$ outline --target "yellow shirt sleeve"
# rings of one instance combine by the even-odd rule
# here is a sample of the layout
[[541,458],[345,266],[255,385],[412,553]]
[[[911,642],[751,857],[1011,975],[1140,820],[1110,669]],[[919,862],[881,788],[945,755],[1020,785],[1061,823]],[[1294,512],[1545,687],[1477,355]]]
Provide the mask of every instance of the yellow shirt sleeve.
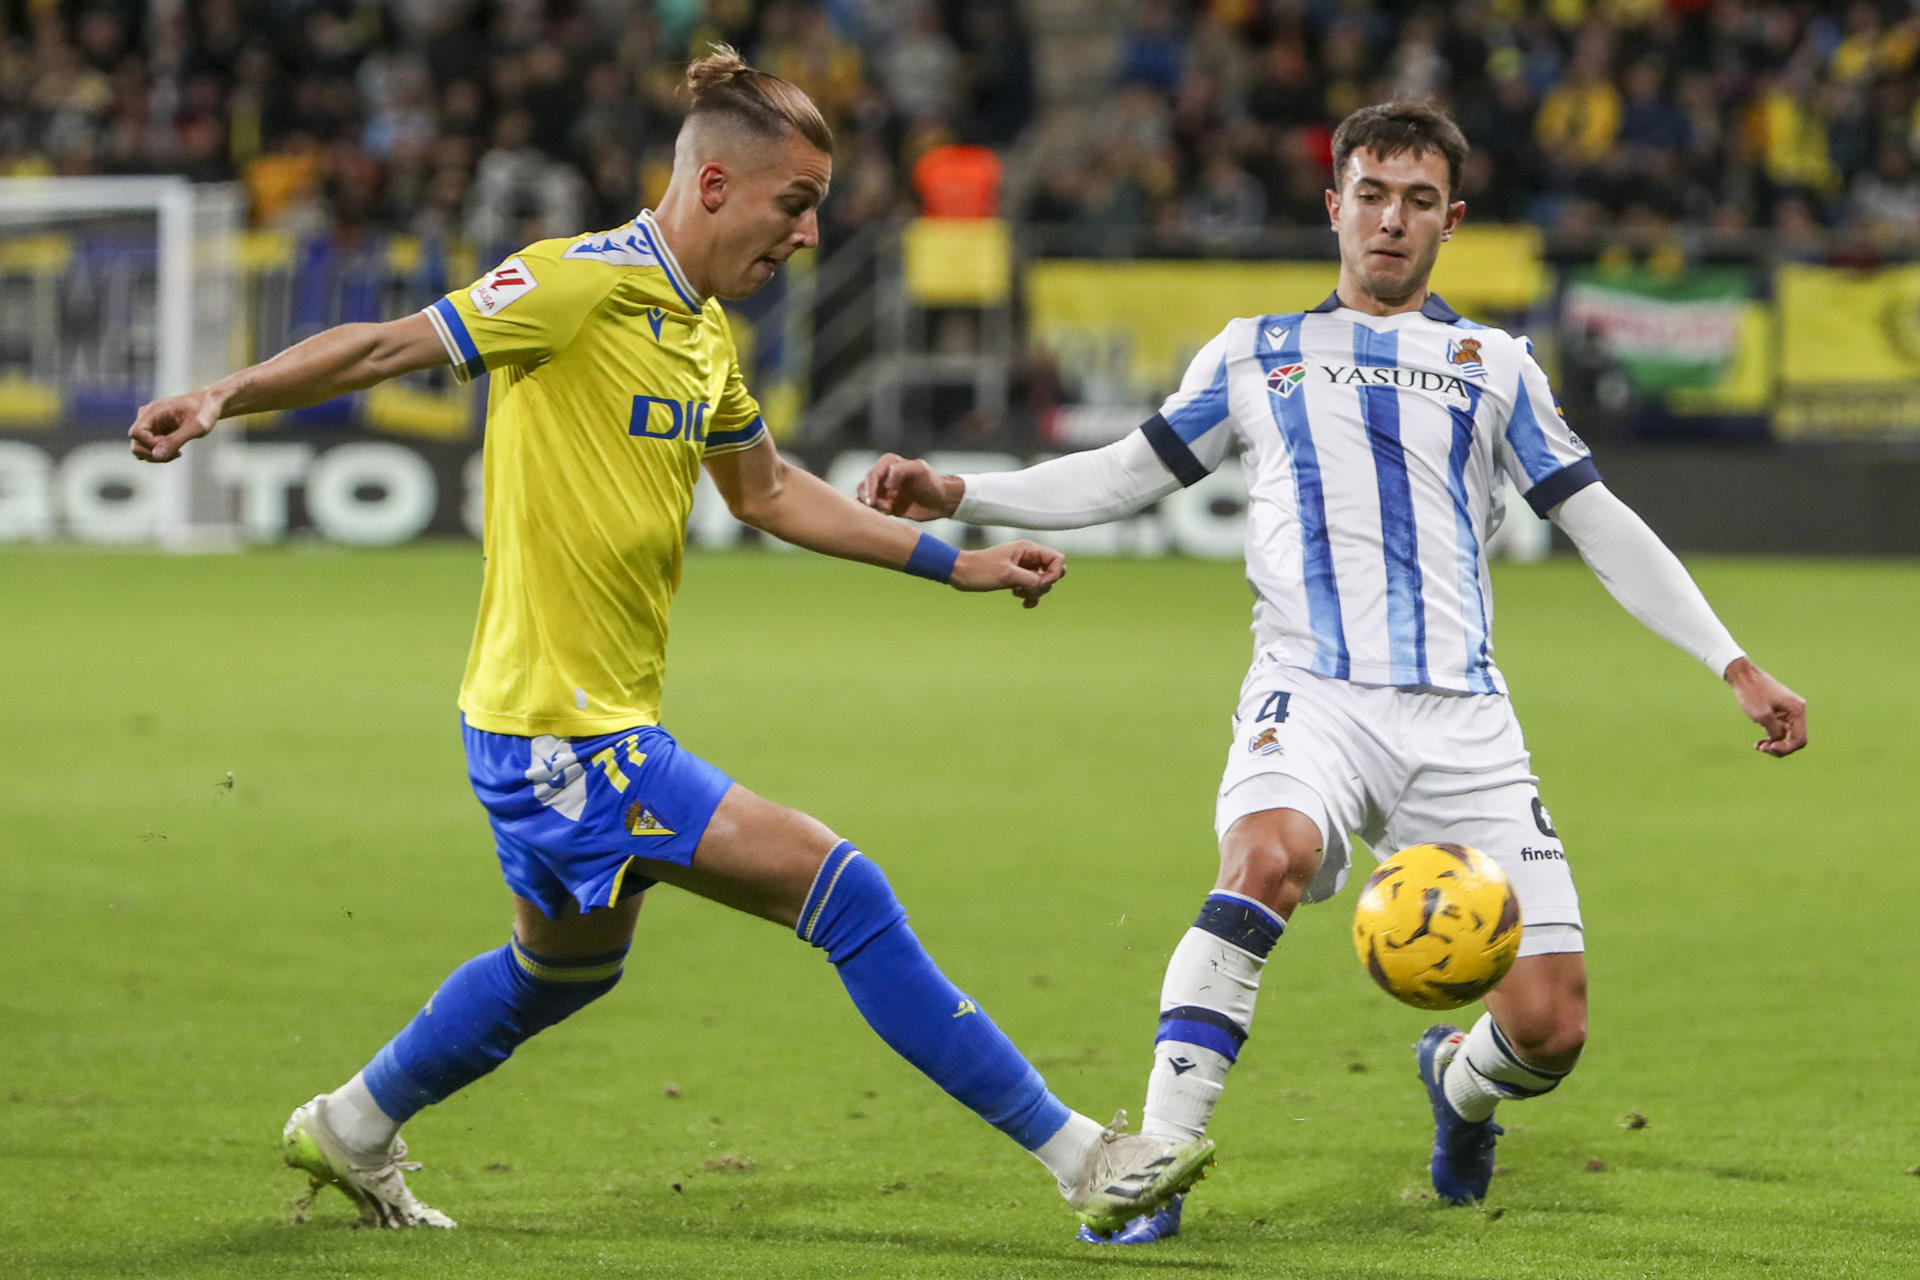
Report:
[[722,310],[721,320],[726,332],[726,346],[730,363],[724,387],[707,430],[705,452],[711,454],[737,451],[755,445],[766,431],[759,404],[747,390],[731,334],[731,327]]
[[507,366],[537,367],[570,343],[584,321],[619,283],[620,275],[594,263],[573,262],[562,257],[567,240],[540,241],[505,260],[466,290],[452,292],[424,310],[447,350],[458,379],[465,382],[486,371]]

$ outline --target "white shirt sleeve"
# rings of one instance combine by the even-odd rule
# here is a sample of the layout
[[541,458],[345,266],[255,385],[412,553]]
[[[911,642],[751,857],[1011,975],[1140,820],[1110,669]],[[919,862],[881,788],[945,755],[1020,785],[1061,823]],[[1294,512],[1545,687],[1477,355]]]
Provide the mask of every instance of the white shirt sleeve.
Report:
[[1704,663],[1718,676],[1743,653],[1679,560],[1643,520],[1603,484],[1593,482],[1559,503],[1550,517],[1571,539],[1582,556],[1616,600],[1647,628]]
[[955,514],[960,521],[1038,529],[1072,528],[1105,522],[1133,512],[1182,487],[1194,484],[1220,465],[1232,444],[1231,416],[1228,403],[1226,351],[1232,323],[1194,355],[1180,386],[1139,430],[1104,448],[1055,459],[1021,471],[962,476],[966,489]]
[[1496,446],[1496,459],[1537,514],[1545,518],[1564,499],[1601,479],[1587,446],[1566,422],[1544,371],[1533,357],[1530,341],[1523,336],[1516,338],[1521,357],[1513,397],[1513,406]]
[[1228,454],[1233,437],[1229,387],[1228,353],[1237,329],[1243,329],[1244,321],[1234,320],[1204,346],[1193,357],[1178,389],[1164,401],[1158,413],[1140,428],[1151,447],[1182,486],[1190,486],[1218,467]]
[[964,522],[1038,529],[1075,528],[1113,520],[1137,510],[1182,487],[1161,460],[1141,430],[1137,430],[1111,445],[1058,458],[1018,471],[961,476],[966,488],[954,516]]

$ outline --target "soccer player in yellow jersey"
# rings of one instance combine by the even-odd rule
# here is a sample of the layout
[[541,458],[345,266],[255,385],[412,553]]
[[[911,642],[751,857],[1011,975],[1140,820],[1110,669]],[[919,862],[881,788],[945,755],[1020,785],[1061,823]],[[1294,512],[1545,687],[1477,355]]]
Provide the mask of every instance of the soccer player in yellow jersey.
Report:
[[510,943],[455,970],[410,1023],[345,1085],[294,1110],[283,1132],[286,1162],[348,1195],[368,1226],[453,1226],[405,1186],[401,1123],[504,1062],[518,1044],[610,990],[619,979],[645,889],[660,881],[789,926],[828,955],[860,1012],[883,1039],[951,1095],[1038,1157],[1083,1221],[1108,1229],[1190,1187],[1211,1160],[1211,1141],[1165,1144],[1107,1129],[1060,1103],[1001,1031],[932,964],[878,867],[812,817],[760,798],[678,744],[658,723],[668,619],[698,467],[705,466],[736,517],[796,545],[981,591],[1010,589],[1031,607],[1064,572],[1060,554],[1026,541],[965,553],[866,508],[781,459],[744,384],[720,298],[751,295],[796,251],[817,243],[816,209],[831,179],[831,135],[806,94],[720,47],[688,68],[691,102],[660,207],[615,230],[527,246],[471,286],[404,320],[339,326],[205,388],[145,405],[129,432],[136,457],[164,463],[225,416],[298,407],[450,360],[460,378],[491,372],[485,448],[485,581],[460,702],[470,779],[489,816],[515,912]]

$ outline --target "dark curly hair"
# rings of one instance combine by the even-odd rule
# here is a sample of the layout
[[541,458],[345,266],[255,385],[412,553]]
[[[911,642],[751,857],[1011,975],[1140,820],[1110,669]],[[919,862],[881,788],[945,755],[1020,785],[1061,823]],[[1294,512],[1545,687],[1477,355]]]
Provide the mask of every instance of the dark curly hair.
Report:
[[1449,199],[1458,192],[1469,145],[1459,128],[1444,112],[1424,102],[1402,100],[1371,105],[1353,112],[1337,127],[1332,144],[1334,187],[1339,190],[1350,156],[1363,147],[1377,157],[1388,158],[1410,150],[1416,156],[1437,152],[1447,160]]

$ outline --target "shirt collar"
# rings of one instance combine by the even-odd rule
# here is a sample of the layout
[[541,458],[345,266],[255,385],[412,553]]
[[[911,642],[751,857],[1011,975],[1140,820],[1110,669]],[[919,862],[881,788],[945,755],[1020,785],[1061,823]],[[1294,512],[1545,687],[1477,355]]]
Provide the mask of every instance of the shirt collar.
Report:
[[[1459,321],[1461,317],[1439,294],[1430,292],[1418,312],[1427,319],[1449,324]],[[1340,309],[1343,305],[1336,290],[1317,306],[1311,309],[1310,313],[1327,313]]]
[[666,274],[675,294],[691,313],[696,315],[702,312],[706,299],[693,289],[672,251],[651,210],[644,210],[633,220],[636,232],[648,250],[659,262]]

